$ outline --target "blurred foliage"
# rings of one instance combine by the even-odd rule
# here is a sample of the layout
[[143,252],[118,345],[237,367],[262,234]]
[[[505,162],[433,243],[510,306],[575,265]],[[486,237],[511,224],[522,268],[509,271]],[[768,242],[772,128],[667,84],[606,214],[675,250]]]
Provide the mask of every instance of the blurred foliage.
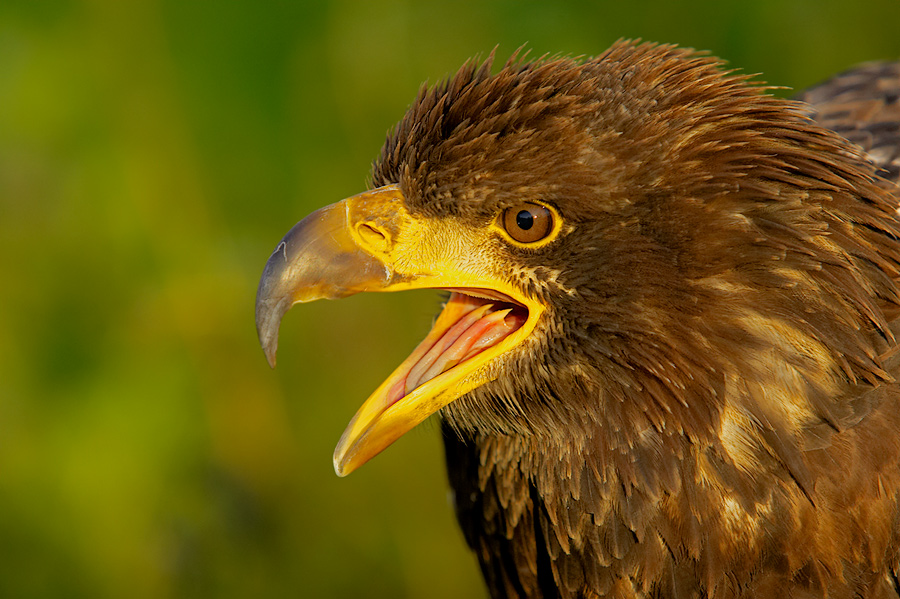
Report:
[[310,305],[290,312],[283,328],[280,369],[269,371],[254,335],[253,304],[257,279],[270,250],[292,224],[314,208],[363,190],[372,157],[423,81],[434,82],[452,73],[467,57],[496,50],[502,58],[526,42],[532,53],[597,54],[619,37],[637,37],[705,48],[776,85],[805,86],[860,61],[900,57],[898,0],[764,0],[736,4],[717,0],[620,2],[509,0],[325,2],[202,0],[1,0],[0,13],[0,597],[484,597],[477,567],[452,519],[436,426],[427,422],[347,480],[333,475],[330,452],[356,407],[425,333],[439,301],[432,293],[378,295]]

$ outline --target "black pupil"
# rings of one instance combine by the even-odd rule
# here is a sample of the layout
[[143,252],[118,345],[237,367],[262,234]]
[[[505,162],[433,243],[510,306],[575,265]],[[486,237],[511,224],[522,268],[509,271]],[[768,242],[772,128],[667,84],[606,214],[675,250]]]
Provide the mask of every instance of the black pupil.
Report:
[[516,224],[520,229],[524,230],[528,230],[532,228],[534,224],[534,216],[527,210],[522,210],[517,213],[516,218]]

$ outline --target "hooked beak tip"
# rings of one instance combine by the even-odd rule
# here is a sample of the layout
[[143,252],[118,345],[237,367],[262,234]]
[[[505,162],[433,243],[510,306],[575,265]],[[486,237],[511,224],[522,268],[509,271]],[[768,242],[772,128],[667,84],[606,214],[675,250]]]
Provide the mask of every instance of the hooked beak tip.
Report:
[[291,304],[289,298],[283,297],[278,299],[264,299],[258,302],[256,313],[256,322],[259,341],[270,367],[275,369],[278,343],[278,334],[281,321]]
[[272,348],[271,350],[267,349],[265,351],[266,359],[270,367],[270,368],[274,369],[276,366],[276,349]]

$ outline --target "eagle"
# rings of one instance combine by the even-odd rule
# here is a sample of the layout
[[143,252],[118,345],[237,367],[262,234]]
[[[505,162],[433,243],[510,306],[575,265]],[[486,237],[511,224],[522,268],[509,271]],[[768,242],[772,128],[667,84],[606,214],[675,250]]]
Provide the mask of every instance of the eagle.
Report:
[[369,190],[311,213],[292,228],[268,259],[258,288],[256,316],[260,342],[274,367],[279,323],[292,304],[368,291],[442,289],[447,297],[428,335],[360,407],[337,445],[333,460],[338,476],[351,472],[431,415],[439,416],[457,517],[494,598],[884,598],[900,596],[900,275],[900,63],[867,63],[789,100],[705,53],[672,46],[622,40],[594,59],[514,54],[496,73],[490,58],[467,62],[453,77],[419,92],[374,162]]

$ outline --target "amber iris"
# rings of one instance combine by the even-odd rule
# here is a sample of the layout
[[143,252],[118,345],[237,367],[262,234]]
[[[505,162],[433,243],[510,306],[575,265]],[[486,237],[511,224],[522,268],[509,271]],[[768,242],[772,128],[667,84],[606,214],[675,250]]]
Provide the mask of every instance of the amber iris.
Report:
[[534,243],[547,237],[553,229],[553,216],[549,209],[538,204],[526,203],[506,209],[503,214],[503,227],[512,239],[521,243]]

